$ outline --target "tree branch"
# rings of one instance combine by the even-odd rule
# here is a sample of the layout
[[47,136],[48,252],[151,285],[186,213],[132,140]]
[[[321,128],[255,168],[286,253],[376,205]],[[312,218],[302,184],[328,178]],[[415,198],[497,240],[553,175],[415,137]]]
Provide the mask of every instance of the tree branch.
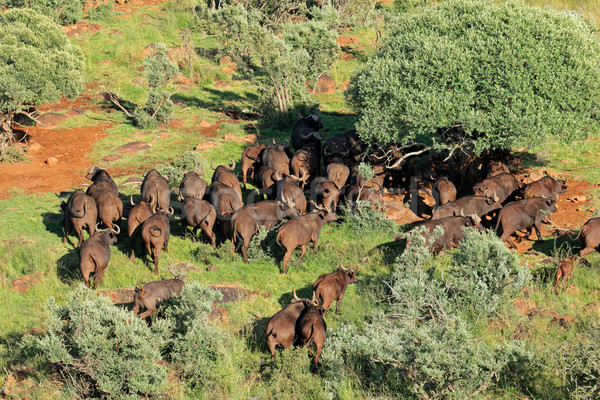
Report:
[[105,86],[102,86],[102,87],[105,91],[105,92],[108,96],[110,101],[115,105],[121,109],[129,118],[133,118],[133,115],[121,105],[113,95],[113,93],[107,90]]

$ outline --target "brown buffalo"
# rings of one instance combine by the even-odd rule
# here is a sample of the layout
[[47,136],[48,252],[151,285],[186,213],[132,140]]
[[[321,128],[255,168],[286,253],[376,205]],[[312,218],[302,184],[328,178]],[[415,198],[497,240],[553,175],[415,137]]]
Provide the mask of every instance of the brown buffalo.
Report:
[[276,225],[285,218],[296,217],[300,215],[295,207],[294,203],[288,200],[284,202],[261,201],[253,204],[246,205],[236,211],[232,218],[232,240],[235,247],[237,239],[242,242],[242,252],[245,262],[248,263],[247,253],[248,247],[253,236],[259,232],[259,227],[264,226],[268,231],[273,230]]
[[327,327],[323,317],[325,310],[322,306],[318,304],[315,293],[313,291],[313,298],[301,313],[296,323],[296,341],[299,346],[307,345],[309,356],[312,356],[312,351],[311,347],[314,342],[316,349],[314,359],[314,363],[317,367],[320,355],[325,343]]
[[112,192],[117,195],[119,194],[117,186],[108,173],[105,168],[95,166],[89,168],[85,178],[90,180],[94,183],[87,189],[87,194],[95,198],[96,196],[96,192],[100,190],[107,190]]
[[[184,287],[184,282],[179,279],[171,279],[169,280],[153,281],[143,286],[137,285],[135,289],[134,305],[133,310],[134,315],[139,315],[140,318],[145,319],[149,317],[155,313],[158,307],[159,302],[169,298],[174,295],[179,295]],[[139,313],[141,309],[146,310],[140,314]]]
[[128,235],[130,239],[131,252],[130,259],[132,262],[134,259],[134,240],[135,236],[138,236],[140,232],[140,228],[144,221],[151,217],[154,213],[154,211],[150,205],[150,204],[143,200],[135,204],[130,196],[130,202],[133,207],[129,213],[127,226],[128,228]]
[[116,231],[109,228],[102,230],[98,230],[91,237],[84,241],[79,249],[79,254],[80,270],[84,281],[87,287],[90,287],[90,274],[94,274],[93,283],[94,281],[94,288],[98,287],[102,280],[103,275],[110,261],[110,246],[116,243],[117,239],[116,237],[120,232],[118,225]]
[[448,178],[444,177],[437,180],[434,184],[432,188],[432,195],[435,201],[437,207],[456,200],[457,192],[456,188],[452,182]]
[[498,231],[498,228],[501,224],[503,232],[501,236],[502,240],[508,242],[511,247],[516,249],[516,246],[510,237],[514,233],[518,230],[527,229],[529,233],[534,227],[538,240],[542,240],[540,230],[543,216],[542,213],[543,210],[553,212],[557,211],[556,205],[556,198],[530,198],[512,202],[508,204],[500,211],[495,229]]
[[95,201],[92,197],[87,195],[80,189],[78,189],[70,196],[66,203],[62,201],[60,206],[64,213],[63,225],[65,230],[65,235],[62,241],[66,243],[70,230],[71,225],[78,236],[79,240],[77,246],[79,247],[83,240],[83,230],[86,226],[89,231],[90,235],[94,235],[98,212]]
[[365,201],[369,202],[371,207],[375,207],[376,203],[380,203],[381,204],[383,200],[381,192],[376,192],[373,188],[369,186],[365,186],[351,185],[348,189],[346,193],[346,201],[348,208],[353,209],[356,205],[358,201]]
[[551,197],[556,194],[560,194],[565,192],[567,188],[566,180],[556,179],[550,176],[545,176],[539,180],[531,183],[527,185],[523,191],[525,198],[538,197]]
[[284,349],[288,348],[293,344],[296,328],[296,323],[304,308],[311,302],[307,299],[302,299],[297,296],[294,289],[293,298],[289,304],[271,317],[267,325],[266,332],[266,339],[268,347],[272,357],[275,357],[275,349],[279,347]]
[[335,183],[323,177],[317,177],[312,184],[311,197],[315,200],[316,204],[322,207],[329,209],[334,213],[336,212],[339,201],[340,191]]
[[316,143],[309,143],[304,146],[295,152],[290,163],[290,169],[292,174],[296,176],[314,177],[319,174],[320,158],[320,144]]
[[300,182],[304,182],[309,176],[303,176],[302,178],[298,178],[292,175],[293,176],[288,176],[282,179],[277,182],[277,200],[283,203],[293,203],[294,207],[298,210],[300,214],[305,214],[307,207],[307,201],[303,191],[299,185]]
[[315,249],[317,245],[321,228],[326,223],[337,220],[337,215],[328,211],[319,210],[290,220],[281,225],[278,231],[276,238],[277,244],[284,248],[286,252],[283,258],[283,274],[287,273],[287,265],[294,250],[301,245],[302,252],[300,258],[301,263],[306,252],[306,246],[309,242],[313,243],[312,248]]
[[245,189],[246,188],[247,178],[248,172],[250,172],[250,178],[254,178],[256,172],[261,163],[261,155],[262,151],[266,148],[266,144],[258,144],[248,147],[243,151],[241,159],[242,181]]
[[[463,227],[474,227],[481,230],[484,228],[480,225],[481,220],[475,213],[468,216],[451,216],[433,220],[426,221],[418,225],[413,229],[424,229],[423,235],[427,240],[432,249],[437,252],[446,249],[452,249],[458,247],[460,242],[464,237]],[[435,241],[431,242],[431,240],[434,236],[434,231],[437,226],[441,226],[443,229],[443,234],[435,238]]]
[[357,282],[356,271],[342,267],[336,271],[319,276],[313,285],[313,290],[326,312],[330,307],[333,301],[337,299],[336,308],[336,313],[339,314],[339,308],[344,296],[348,285]]
[[220,165],[214,169],[213,163],[210,164],[214,171],[211,181],[211,183],[219,182],[233,189],[241,201],[242,199],[242,193],[240,183],[236,175],[232,172],[235,167],[235,161],[232,160],[232,166]]
[[492,198],[498,203],[502,203],[517,190],[523,187],[523,184],[517,181],[513,175],[509,173],[502,173],[489,178],[488,178],[473,186],[473,191],[476,196],[482,196]]
[[328,179],[336,184],[337,188],[341,190],[345,186],[348,179],[350,175],[350,169],[344,164],[337,162],[327,164],[326,173]]
[[483,218],[483,216],[491,212],[502,208],[502,205],[497,202],[492,198],[480,196],[466,196],[456,200],[445,204],[437,208],[434,212],[431,219],[434,220],[452,216],[460,216],[461,212],[466,215],[476,214],[479,218]]
[[170,213],[160,210],[142,223],[141,230],[141,235],[148,253],[152,259],[155,267],[154,273],[158,275],[158,260],[162,253],[162,250],[168,251],[168,244],[170,236],[170,231],[169,216],[172,215],[172,208]]
[[141,186],[141,199],[150,204],[154,211],[158,210],[168,211],[170,206],[170,192],[168,180],[162,176],[159,172],[153,169],[146,174]]
[[184,201],[183,206],[183,210],[180,218],[183,229],[187,226],[192,227],[194,235],[197,235],[197,230],[200,227],[210,239],[213,247],[216,247],[216,236],[212,230],[216,220],[216,210],[209,202],[201,199],[191,197],[187,197]]
[[266,146],[262,153],[262,162],[263,166],[272,168],[277,171],[282,175],[290,175],[290,159],[287,154],[285,150],[284,146],[273,143]]
[[123,204],[118,195],[111,191],[105,190],[101,190],[97,192],[96,203],[98,211],[98,218],[106,227],[113,228],[114,226],[119,225],[123,214]]
[[206,191],[207,185],[206,181],[202,178],[201,178],[199,174],[194,171],[189,172],[185,173],[179,187],[179,198],[182,202],[185,198],[190,197],[201,199],[203,198]]
[[574,269],[574,267],[578,259],[578,255],[572,255],[567,257],[558,265],[555,277],[554,291],[557,292],[559,281],[562,277],[564,283],[568,280]]
[[484,175],[488,178],[504,173],[510,173],[510,171],[507,165],[502,162],[498,161],[489,161],[485,166],[486,175]]
[[580,237],[583,239],[585,246],[580,252],[578,256],[583,257],[595,251],[600,251],[600,217],[589,219],[580,230],[578,236],[572,239],[576,240]]
[[278,171],[273,168],[266,166],[262,166],[259,170],[255,177],[255,182],[261,194],[265,194],[269,198],[274,198],[275,194],[275,183],[282,179],[282,175]]

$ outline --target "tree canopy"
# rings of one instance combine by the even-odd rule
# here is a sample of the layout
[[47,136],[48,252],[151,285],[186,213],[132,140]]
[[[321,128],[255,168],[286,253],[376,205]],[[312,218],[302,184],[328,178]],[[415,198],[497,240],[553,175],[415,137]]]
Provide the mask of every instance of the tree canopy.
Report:
[[598,127],[597,113],[600,102],[600,44],[591,27],[578,14],[546,8],[542,9],[515,2],[499,4],[485,1],[451,0],[440,5],[423,8],[415,12],[394,17],[378,51],[354,75],[347,93],[359,116],[357,131],[366,141],[382,144],[394,142],[405,144],[416,142],[432,144],[472,146],[476,152],[538,142],[552,136],[565,140],[585,136],[589,131]]

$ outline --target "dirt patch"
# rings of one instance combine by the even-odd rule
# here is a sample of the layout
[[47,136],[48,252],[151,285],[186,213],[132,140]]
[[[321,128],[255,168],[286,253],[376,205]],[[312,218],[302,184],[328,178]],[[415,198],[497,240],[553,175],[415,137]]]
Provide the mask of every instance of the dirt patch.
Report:
[[26,293],[30,288],[34,286],[40,281],[43,274],[43,271],[39,271],[34,274],[29,276],[24,276],[16,279],[11,282],[11,285],[14,290],[21,293]]
[[135,142],[130,142],[124,145],[117,148],[116,151],[120,153],[131,154],[135,154],[139,152],[140,151],[149,149],[151,146],[151,144],[145,142],[137,141],[133,141]]
[[340,36],[337,40],[340,46],[347,46],[351,44],[357,43],[359,42],[359,38],[355,36]]
[[132,305],[134,301],[135,289],[118,289],[116,290],[102,290],[98,292],[101,296],[108,297],[114,304],[123,305]]

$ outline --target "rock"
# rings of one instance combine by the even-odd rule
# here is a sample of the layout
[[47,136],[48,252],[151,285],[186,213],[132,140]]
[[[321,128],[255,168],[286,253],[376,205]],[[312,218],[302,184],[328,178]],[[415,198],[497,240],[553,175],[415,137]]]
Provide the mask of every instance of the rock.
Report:
[[108,33],[111,35],[121,35],[124,33],[119,30],[113,30]]
[[39,271],[32,275],[26,276],[21,277],[14,280],[11,283],[12,288],[16,291],[21,293],[25,293],[32,287],[38,283],[41,279],[43,272]]
[[570,326],[569,325],[573,323],[574,319],[574,317],[570,315],[557,315],[556,317],[552,318],[550,322],[553,324],[556,324],[566,328]]
[[219,321],[224,325],[226,325],[228,321],[228,311],[223,308],[219,306],[213,305],[212,310],[208,317],[210,321],[216,322],[214,321]]
[[422,218],[418,217],[411,209],[397,204],[385,204],[385,211],[386,217],[394,221],[398,224],[404,224],[422,221]]
[[213,127],[211,126],[213,125],[208,122],[204,120],[201,120],[201,122],[199,124],[200,127],[202,128],[206,128]]
[[596,300],[591,302],[584,307],[585,311],[590,314],[595,314],[599,316],[600,316],[600,300]]
[[198,144],[195,148],[195,150],[200,151],[201,151],[216,147],[215,146],[215,144],[216,143],[207,141],[208,142],[203,142]]
[[148,149],[151,147],[151,144],[145,142],[135,141],[126,144],[117,148],[116,151],[121,153],[130,154],[135,154],[140,151]]
[[258,139],[257,135],[255,134],[251,134],[241,137],[237,136],[233,134],[225,134],[224,139],[230,142],[254,144]]
[[552,320],[559,317],[559,316],[558,312],[554,311],[555,310],[546,309],[542,307],[536,307],[530,312],[529,316],[531,317],[535,317],[548,318]]
[[74,117],[82,115],[86,112],[85,111],[84,109],[76,108],[77,109],[72,109],[66,112],[66,115],[69,117]]
[[102,290],[98,292],[101,296],[107,297],[115,304],[130,304],[134,302],[135,290],[133,289],[118,289],[114,290]]
[[535,303],[532,302],[527,300],[521,299],[515,299],[513,302],[513,308],[518,312],[524,315],[530,315],[530,314],[536,307]]
[[184,126],[186,124],[186,120],[181,118],[172,118],[169,122],[169,128],[176,128]]
[[355,36],[349,36],[351,37],[345,36],[339,36],[337,40],[340,45],[341,46],[345,46],[359,42],[359,38]]
[[564,158],[559,161],[562,163],[571,163],[571,160],[570,159],[566,159]]
[[35,142],[30,142],[28,146],[28,151],[31,152],[36,151],[41,149],[42,147],[39,143]]
[[335,83],[334,79],[330,76],[326,74],[323,74],[319,79],[317,84],[316,93],[325,94],[331,94],[335,93],[336,84]]
[[40,116],[38,119],[41,128],[52,129],[58,126],[60,123],[69,118],[67,115],[53,112],[49,112]]
[[188,59],[188,53],[193,50],[189,50],[183,46],[178,46],[180,47],[171,48],[167,50],[167,55],[171,61],[175,62],[176,63],[181,67],[185,65],[186,59]]
[[575,203],[581,202],[585,202],[586,200],[586,196],[582,195],[578,196],[575,196],[567,198],[568,201]]
[[227,303],[256,297],[258,294],[258,292],[243,288],[231,283],[222,283],[224,284],[212,285],[211,288],[219,291],[223,294],[223,299],[216,301],[216,303]]
[[101,160],[107,162],[111,162],[119,160],[123,158],[123,156],[118,154],[111,154],[113,155],[108,155],[104,157],[101,158]]
[[58,159],[54,157],[49,157],[45,162],[47,165],[52,166],[58,163]]

